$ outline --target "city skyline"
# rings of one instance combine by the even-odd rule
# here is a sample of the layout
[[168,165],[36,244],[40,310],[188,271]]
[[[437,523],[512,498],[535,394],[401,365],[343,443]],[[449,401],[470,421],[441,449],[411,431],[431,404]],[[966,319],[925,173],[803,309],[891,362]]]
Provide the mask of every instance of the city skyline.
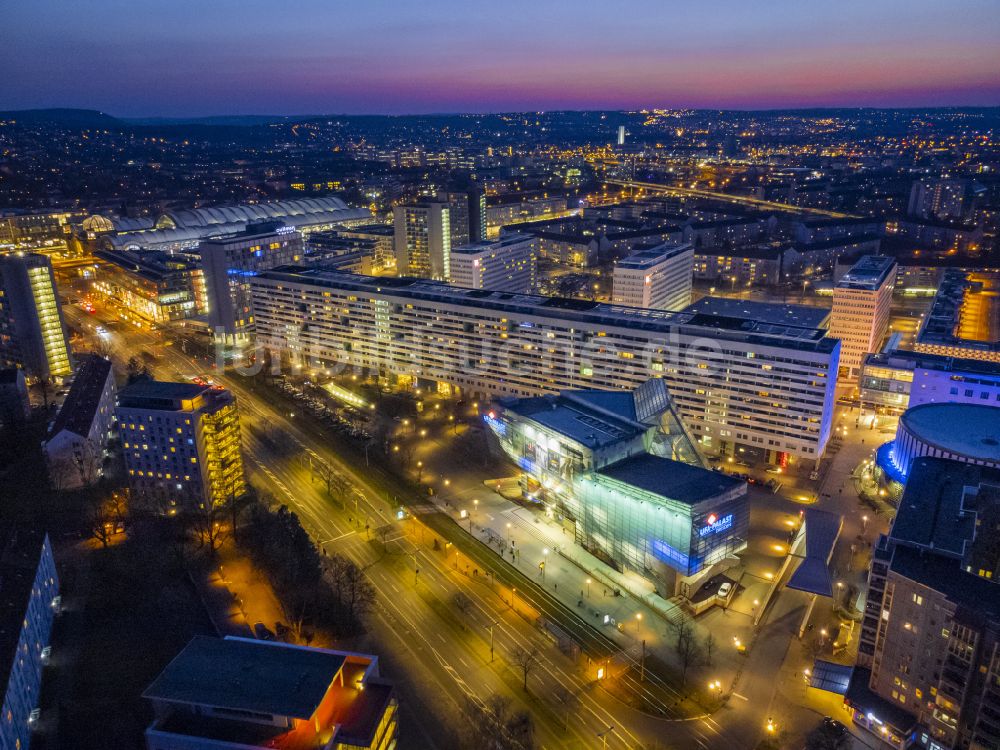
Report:
[[731,3],[709,9],[635,2],[623,13],[609,14],[602,8],[550,3],[540,7],[517,2],[499,8],[476,2],[457,10],[440,3],[388,9],[379,3],[347,10],[311,1],[277,14],[261,3],[216,3],[203,7],[188,2],[127,12],[109,0],[78,8],[47,1],[6,10],[9,41],[0,52],[0,66],[11,72],[0,85],[0,96],[8,109],[61,106],[96,108],[124,117],[156,116],[183,117],[236,114],[407,114],[571,109],[722,108],[985,106],[1000,103],[1000,51],[991,41],[1000,35],[1000,17],[988,3],[970,0],[939,6],[929,3],[846,3],[828,17],[784,0],[762,11]]

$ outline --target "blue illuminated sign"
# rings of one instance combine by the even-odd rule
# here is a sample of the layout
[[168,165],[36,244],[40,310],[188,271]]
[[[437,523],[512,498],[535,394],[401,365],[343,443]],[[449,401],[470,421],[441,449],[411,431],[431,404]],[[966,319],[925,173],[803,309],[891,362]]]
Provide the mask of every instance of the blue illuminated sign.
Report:
[[507,427],[505,423],[489,414],[483,415],[484,422],[498,435],[502,437],[506,435],[506,431]]
[[[699,536],[703,538],[732,528],[734,518],[732,513],[716,519],[712,522],[698,529]],[[713,518],[710,515],[709,519]]]

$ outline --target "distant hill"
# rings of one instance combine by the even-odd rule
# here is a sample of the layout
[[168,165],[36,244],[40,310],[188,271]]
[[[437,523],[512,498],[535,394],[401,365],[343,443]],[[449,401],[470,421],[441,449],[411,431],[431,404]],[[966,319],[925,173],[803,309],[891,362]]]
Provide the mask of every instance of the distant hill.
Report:
[[131,125],[149,126],[201,125],[206,126],[249,127],[284,122],[293,122],[313,119],[317,116],[241,115],[231,115],[229,116],[213,116],[186,118],[151,117],[141,118],[123,118],[123,121]]
[[35,109],[0,111],[0,119],[9,120],[15,120],[21,123],[33,125],[49,124],[85,128],[106,128],[110,127],[121,128],[124,123],[118,119],[100,111],[87,109],[59,108],[50,108],[46,109]]

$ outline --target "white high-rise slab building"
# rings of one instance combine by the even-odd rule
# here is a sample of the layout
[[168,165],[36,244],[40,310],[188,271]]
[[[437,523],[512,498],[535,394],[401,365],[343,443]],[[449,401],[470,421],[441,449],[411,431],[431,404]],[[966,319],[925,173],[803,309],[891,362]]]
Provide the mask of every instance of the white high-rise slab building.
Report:
[[615,304],[664,310],[680,310],[689,305],[691,300],[694,253],[691,243],[675,244],[664,243],[643,249],[618,262],[614,268],[612,300]]
[[498,240],[478,242],[453,249],[451,257],[451,274],[450,283],[456,286],[475,289],[486,289],[525,293],[533,291],[535,286],[537,261],[533,236],[514,234]]
[[664,377],[688,429],[706,452],[783,462],[791,455],[818,460],[829,438],[840,344],[817,327],[695,312],[669,312],[568,299],[460,288],[412,278],[375,278],[315,268],[270,270],[251,279],[259,343],[289,358],[324,370],[337,362],[373,372],[446,383],[472,394],[522,396],[580,388],[614,390],[635,388],[652,377]]

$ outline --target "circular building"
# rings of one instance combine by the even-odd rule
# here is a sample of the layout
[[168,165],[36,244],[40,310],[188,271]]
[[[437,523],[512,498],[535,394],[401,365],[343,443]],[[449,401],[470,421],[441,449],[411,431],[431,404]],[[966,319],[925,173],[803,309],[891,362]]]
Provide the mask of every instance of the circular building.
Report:
[[878,448],[876,462],[887,480],[904,485],[912,462],[916,458],[926,456],[945,458],[972,464],[1000,468],[1000,408],[976,404],[958,403],[927,403],[908,409],[900,419],[895,439]]

